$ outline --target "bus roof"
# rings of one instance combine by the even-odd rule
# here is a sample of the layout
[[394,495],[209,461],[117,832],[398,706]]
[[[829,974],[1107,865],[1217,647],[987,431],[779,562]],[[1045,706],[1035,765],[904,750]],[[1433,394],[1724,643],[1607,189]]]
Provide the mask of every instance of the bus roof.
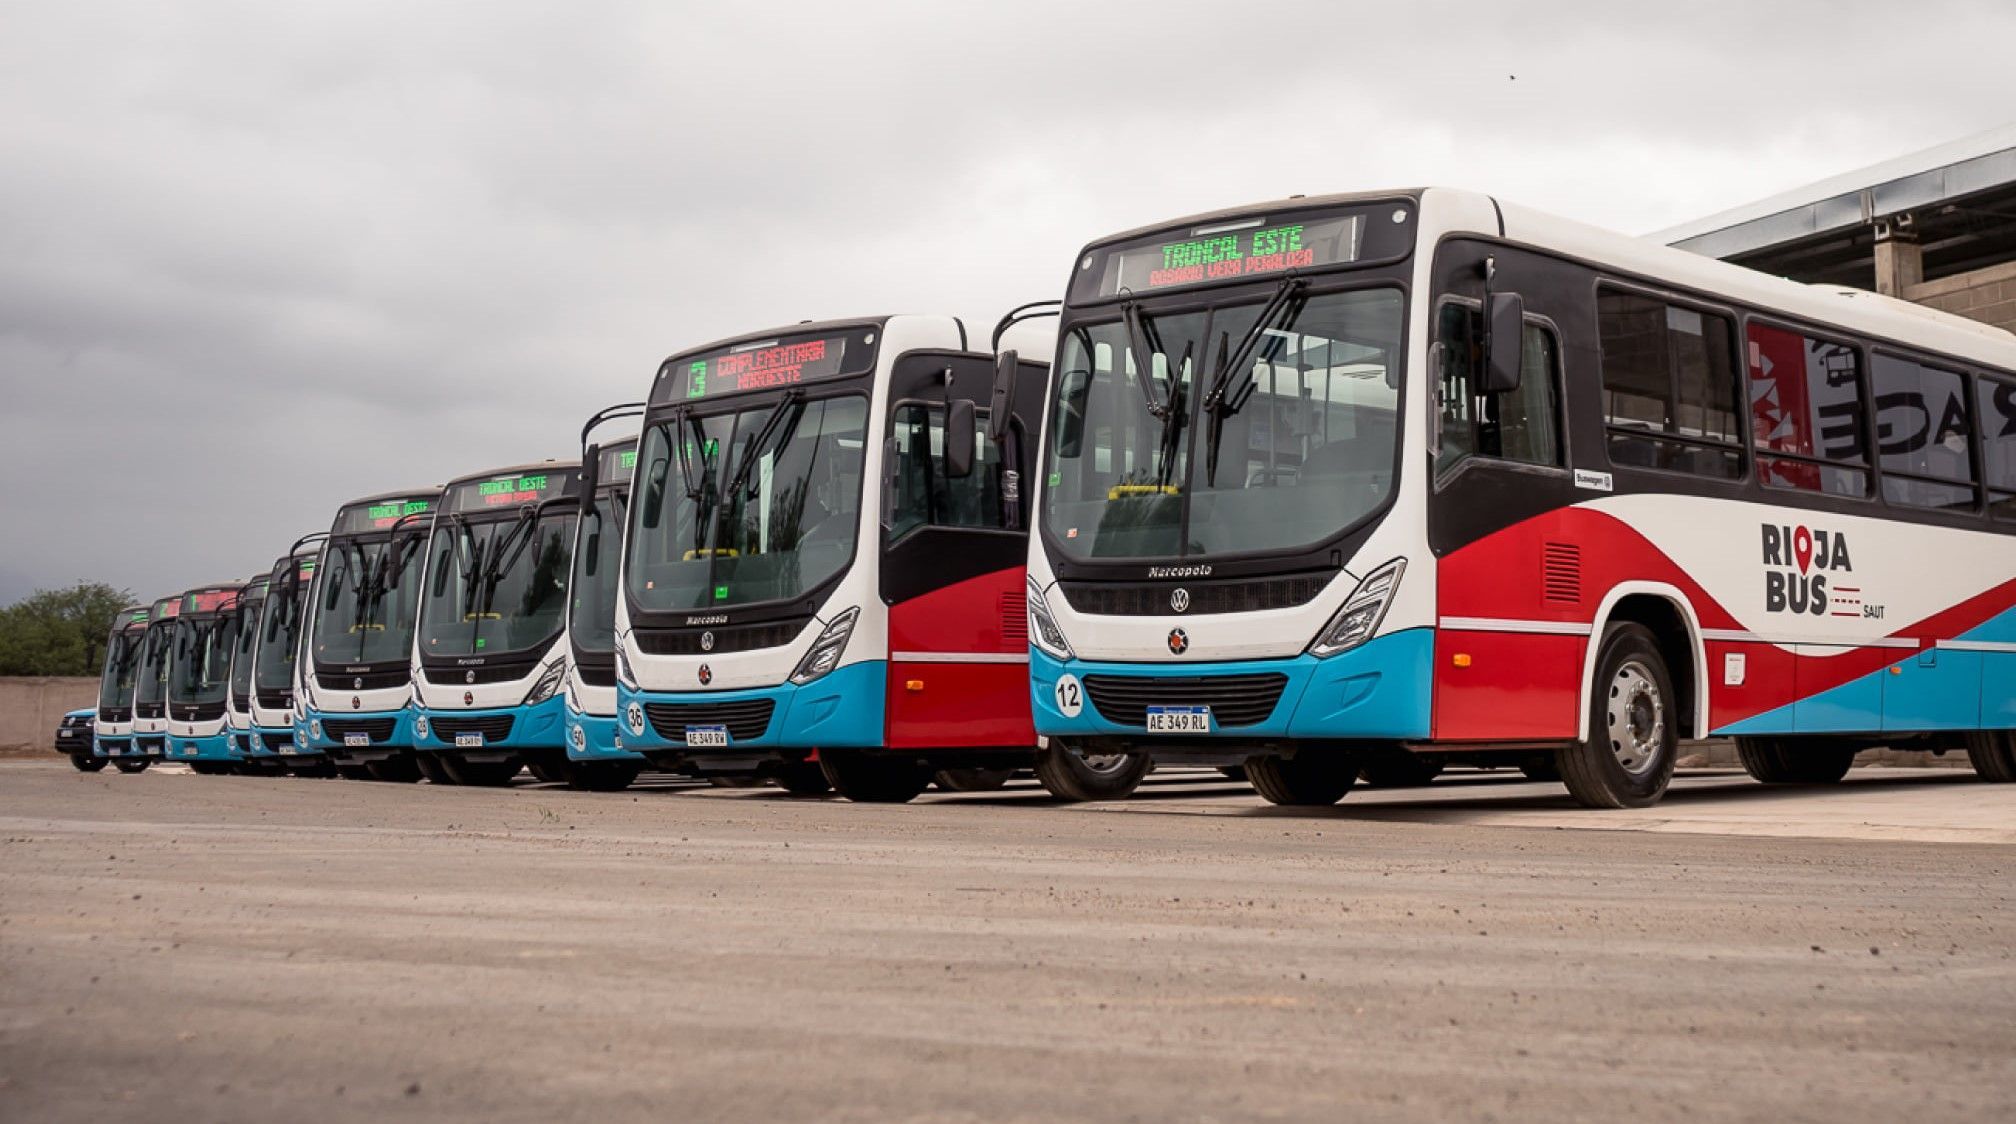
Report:
[[389,491],[357,498],[345,502],[339,506],[344,508],[416,497],[431,497],[438,496],[445,490],[445,486],[436,484],[409,489]]
[[668,363],[683,356],[713,351],[784,334],[812,334],[824,331],[874,326],[882,327],[893,317],[880,316],[833,319],[820,321],[806,321],[741,333],[682,348],[669,354],[664,361]]

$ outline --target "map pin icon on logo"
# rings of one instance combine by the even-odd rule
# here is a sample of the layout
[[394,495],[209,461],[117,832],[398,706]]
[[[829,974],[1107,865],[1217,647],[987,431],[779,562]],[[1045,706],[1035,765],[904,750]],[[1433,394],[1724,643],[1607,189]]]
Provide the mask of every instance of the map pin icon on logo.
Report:
[[1812,558],[1813,546],[1812,534],[1808,528],[1801,526],[1796,529],[1793,538],[1793,550],[1795,559],[1802,574],[1807,571]]

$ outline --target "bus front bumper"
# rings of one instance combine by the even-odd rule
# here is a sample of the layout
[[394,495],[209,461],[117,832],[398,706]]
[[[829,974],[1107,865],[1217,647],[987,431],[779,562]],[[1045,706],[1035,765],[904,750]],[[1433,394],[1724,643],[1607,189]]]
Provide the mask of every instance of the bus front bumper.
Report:
[[173,735],[169,737],[166,759],[172,761],[229,762],[236,760],[231,748],[231,740],[228,730],[213,734],[203,735]]
[[535,705],[486,709],[452,710],[430,708],[421,710],[412,725],[412,746],[418,752],[457,753],[474,760],[500,758],[521,750],[560,750],[566,743],[564,699],[557,695]]
[[[1170,750],[1203,742],[1269,742],[1427,739],[1431,732],[1433,631],[1422,627],[1389,634],[1324,660],[1306,654],[1276,659],[1187,663],[1142,663],[1056,659],[1033,647],[1031,658],[1032,705],[1038,734],[1067,740],[1098,739],[1104,744],[1153,752],[1160,746]],[[1179,734],[1148,733],[1146,711],[1157,706],[1178,709],[1209,705],[1208,732]],[[1211,680],[1244,676],[1240,689]],[[1230,723],[1220,722],[1219,711],[1243,711]],[[1103,695],[1114,714],[1103,713],[1098,700]]]
[[282,746],[283,755],[290,758],[321,757],[348,762],[366,762],[394,756],[413,744],[414,712],[402,706],[399,710],[379,712],[306,710],[293,727],[293,751],[288,753]]
[[[658,762],[794,758],[816,748],[871,748],[883,745],[887,662],[872,660],[848,664],[805,686],[789,684],[741,690],[698,692],[653,692],[618,686],[618,720],[623,747]],[[712,740],[725,735],[725,745]]]
[[567,756],[571,761],[582,762],[617,761],[642,761],[642,755],[624,748],[616,715],[597,715],[570,709],[566,712],[567,734]]

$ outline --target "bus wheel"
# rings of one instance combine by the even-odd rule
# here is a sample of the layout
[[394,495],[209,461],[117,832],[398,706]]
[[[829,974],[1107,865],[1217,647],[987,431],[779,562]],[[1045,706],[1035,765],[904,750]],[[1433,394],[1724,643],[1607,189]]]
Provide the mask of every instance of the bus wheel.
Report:
[[534,756],[525,761],[525,766],[536,780],[547,783],[569,783],[571,770],[562,768],[552,762],[546,761]]
[[337,774],[345,779],[361,781],[372,780],[372,775],[368,764],[345,764],[336,766]]
[[642,771],[641,763],[625,761],[570,762],[566,769],[568,787],[578,790],[604,792],[620,791],[628,788]]
[[93,773],[103,770],[108,763],[108,759],[85,754],[71,754],[69,758],[74,768],[80,772]]
[[859,750],[821,750],[819,764],[826,779],[841,795],[855,802],[880,803],[903,803],[912,800],[927,787],[931,779],[931,770],[912,760],[872,756]]
[[1246,766],[1248,778],[1258,793],[1271,804],[1292,806],[1326,806],[1335,804],[1349,792],[1363,766],[1356,753],[1323,749],[1306,749],[1293,757],[1269,756],[1250,758]]
[[111,764],[122,774],[137,774],[143,772],[153,763],[146,759],[115,759]]
[[416,752],[414,756],[415,769],[426,779],[432,783],[442,785],[450,785],[458,783],[448,771],[440,755],[429,752]]
[[1529,755],[1518,762],[1519,771],[1529,780],[1548,782],[1559,782],[1562,775],[1555,756],[1550,753]]
[[1073,751],[1061,741],[1053,740],[1048,747],[1037,751],[1035,773],[1042,786],[1056,799],[1077,802],[1123,799],[1132,794],[1148,771],[1152,759],[1145,753],[1082,754]]
[[1371,787],[1386,788],[1417,787],[1429,784],[1444,768],[1443,761],[1424,758],[1398,747],[1392,747],[1362,756],[1361,779]]
[[942,790],[953,792],[983,792],[999,790],[1007,784],[1015,772],[1012,768],[995,769],[981,768],[940,769],[933,776],[933,783]]
[[443,764],[455,783],[468,786],[487,787],[507,787],[522,768],[522,763],[514,759],[498,762],[474,763],[452,756],[445,759]]
[[1995,783],[2016,783],[2016,730],[1970,731],[1966,736],[1968,756],[1979,776],[1984,780]]
[[1850,767],[1856,752],[1855,748],[1821,743],[1804,743],[1791,739],[1770,737],[1756,738],[1736,738],[1738,754],[1744,768],[1753,778],[1763,783],[1784,784],[1828,784],[1840,782]]
[[373,780],[392,783],[415,783],[423,777],[416,759],[406,755],[398,755],[369,763],[367,767]]
[[1598,656],[1590,716],[1590,738],[1558,753],[1563,780],[1571,795],[1584,806],[1595,808],[1648,807],[1658,802],[1670,782],[1677,756],[1679,716],[1671,680],[1652,634],[1640,624],[1626,623],[1611,626],[1605,633]]
[[818,761],[799,761],[787,763],[779,767],[773,778],[778,787],[793,795],[802,796],[822,796],[832,791],[833,785],[829,782]]

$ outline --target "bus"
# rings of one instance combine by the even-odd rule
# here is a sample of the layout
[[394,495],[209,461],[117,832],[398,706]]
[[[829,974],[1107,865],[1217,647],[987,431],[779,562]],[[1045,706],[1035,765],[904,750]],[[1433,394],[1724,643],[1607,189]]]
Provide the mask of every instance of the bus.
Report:
[[1145,759],[1065,757],[1038,746],[1028,707],[1023,577],[1026,536],[1019,485],[1042,399],[1045,367],[970,349],[963,324],[951,317],[907,315],[808,323],[720,340],[668,357],[652,382],[627,516],[615,627],[617,696],[624,745],[664,769],[706,776],[761,771],[795,792],[830,786],[853,800],[901,802],[917,796],[938,771],[1036,769],[1047,788],[1066,799],[1124,795],[1139,782]]
[[143,771],[153,762],[166,757],[168,722],[166,704],[171,662],[174,622],[182,603],[180,595],[158,599],[151,605],[140,648],[133,700],[132,744],[126,757],[114,761],[120,772],[137,773]]
[[414,727],[410,665],[417,592],[414,581],[425,524],[439,503],[439,487],[388,492],[364,497],[339,507],[307,586],[308,596],[296,628],[306,626],[290,673],[294,754],[312,767],[317,760],[350,767],[389,762],[392,770],[413,759]]
[[562,780],[567,757],[562,688],[568,670],[562,627],[582,475],[579,462],[544,461],[457,478],[444,490],[416,577],[418,617],[411,648],[415,702],[414,746],[430,777],[464,785],[504,786],[528,764],[541,779]]
[[121,609],[115,616],[107,638],[90,762],[77,762],[79,770],[95,772],[102,769],[105,761],[127,758],[133,754],[133,728],[137,673],[149,615],[149,606],[132,605]]
[[231,762],[229,772],[248,774],[261,770],[254,757],[255,745],[252,716],[253,675],[264,606],[271,577],[270,573],[258,573],[240,588],[236,612],[237,618],[229,650],[224,705],[225,726],[224,733]]
[[[597,463],[595,495],[584,503],[577,521],[565,620],[569,667],[564,692],[566,743],[566,778],[571,787],[604,791],[625,789],[641,772],[645,758],[625,748],[618,728],[614,652],[615,598],[628,489],[637,457],[637,438],[630,437],[605,445],[585,445],[583,463]],[[641,412],[641,402],[633,407],[613,407],[592,419],[584,435],[607,418]]]
[[291,551],[275,560],[266,576],[266,594],[259,613],[257,637],[252,654],[248,747],[244,761],[251,771],[268,775],[303,766],[311,773],[326,773],[327,762],[304,752],[297,728],[296,678],[312,584],[320,552],[321,532],[298,539]]
[[1683,743],[1731,737],[1751,775],[1770,783],[1833,783],[1863,747],[1965,749],[1991,780],[2016,779],[2016,336],[1865,292],[1801,285],[1456,190],[1431,190],[1281,200],[1159,223],[1089,243],[1072,262],[1048,409],[1029,565],[1032,697],[1038,731],[1079,753],[1148,752],[1158,759],[1244,768],[1263,798],[1281,804],[1332,804],[1369,761],[1385,754],[1547,756],[1576,801],[1591,807],[1649,806],[1664,794]]
[[225,727],[230,655],[236,643],[239,599],[244,583],[232,582],[196,587],[183,595],[172,636],[173,649],[166,698],[169,722],[167,759],[187,763],[196,774],[225,775],[233,770],[234,760]]

